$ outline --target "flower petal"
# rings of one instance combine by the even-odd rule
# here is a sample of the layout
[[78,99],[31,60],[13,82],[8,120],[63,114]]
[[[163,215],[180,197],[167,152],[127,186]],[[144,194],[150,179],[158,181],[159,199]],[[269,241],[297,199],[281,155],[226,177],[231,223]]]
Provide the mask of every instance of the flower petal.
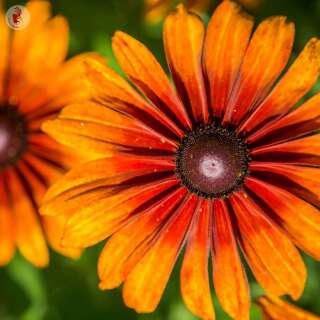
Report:
[[318,79],[320,72],[320,40],[313,38],[307,44],[304,49],[270,94],[263,102],[241,126],[239,132],[245,131],[250,132],[267,119],[287,112],[309,91]]
[[320,134],[309,136],[291,141],[258,147],[252,149],[251,154],[253,156],[269,153],[291,153],[307,155],[318,157],[320,153]]
[[0,266],[7,265],[5,264],[9,263],[14,254],[15,250],[15,240],[14,223],[14,219],[12,211],[9,202],[8,196],[7,179],[6,181],[7,176],[5,172],[2,172],[0,183]]
[[93,200],[88,193],[89,202],[86,195],[72,198],[67,205],[74,208],[74,213],[65,226],[65,232],[62,240],[62,244],[68,246],[81,247],[87,247],[95,244],[111,235],[123,225],[133,213],[138,208],[147,202],[153,199],[162,192],[163,192],[178,184],[175,178],[167,178],[137,187],[127,187],[113,195],[104,194],[97,191],[93,191],[99,198],[95,197]]
[[208,26],[205,42],[204,55],[205,72],[209,83],[210,101],[211,108],[216,117],[222,118],[230,95],[238,74],[239,69],[243,59],[245,51],[247,47],[253,25],[253,19],[242,11],[240,6],[231,1],[223,1],[217,8],[213,14]]
[[315,259],[320,260],[320,217],[319,212],[316,208],[285,190],[254,178],[251,177],[246,179],[246,186],[260,198],[265,204],[268,209],[270,214],[279,218],[282,226],[288,233],[293,241],[302,249],[315,258]]
[[[170,215],[177,206],[182,201],[186,194],[186,188],[179,188],[165,197],[161,198],[156,204],[132,218],[132,221],[130,222],[120,230],[114,234],[105,246],[99,258],[98,267],[98,272],[100,280],[99,288],[104,289],[109,289],[117,287],[123,282],[135,264],[129,263],[132,258],[146,242],[150,243],[150,241],[158,232],[161,227],[167,220]],[[143,258],[140,254],[139,258]]]
[[81,148],[84,152],[93,152],[99,155],[107,155],[111,153],[115,150],[122,150],[126,148],[147,149],[165,150],[174,152],[176,148],[176,144],[171,140],[161,135],[132,118],[104,106],[89,101],[85,103],[73,105],[66,107],[59,115],[57,119],[46,121],[42,127],[45,132],[52,136],[61,143],[75,149]]
[[194,314],[202,319],[206,319],[211,320],[215,319],[215,315],[211,296],[208,273],[208,259],[210,247],[211,221],[209,201],[203,201],[195,214],[188,238],[188,242],[185,255],[183,261],[180,278],[181,280],[181,290],[182,296],[186,305],[190,310]]
[[291,53],[294,40],[294,27],[293,23],[288,23],[285,17],[272,17],[260,23],[254,34],[246,51],[239,74],[237,87],[228,104],[225,116],[224,121],[238,124],[245,115],[250,110],[266,96],[274,83],[286,65]]
[[279,320],[283,319],[298,320],[320,320],[320,317],[318,317],[283,300],[275,296],[264,296],[259,298],[257,303],[261,308],[263,312],[263,316],[264,316],[266,320]]
[[317,94],[302,105],[293,111],[289,113],[280,119],[276,119],[275,121],[270,123],[258,130],[247,138],[247,143],[253,143],[265,137],[265,136],[272,135],[273,141],[277,141],[281,140],[285,137],[294,137],[299,134],[306,134],[320,129],[320,108],[318,107],[320,104],[320,94]]
[[15,195],[15,199],[12,203],[12,208],[14,216],[15,225],[16,243],[22,255],[29,261],[36,266],[43,267],[47,265],[49,261],[49,255],[44,235],[42,230],[37,212],[32,199],[29,193],[28,185],[22,174],[10,169],[9,174],[8,181],[10,181],[10,193]]
[[260,177],[265,181],[267,179],[273,184],[282,187],[315,205],[320,207],[320,169],[318,168],[298,166],[286,164],[267,162],[250,162],[250,170],[252,175]]
[[167,17],[164,23],[164,29],[163,33],[164,43],[167,58],[177,90],[188,112],[193,114],[193,120],[207,122],[208,118],[208,109],[201,63],[203,43],[204,41],[205,28],[201,19],[196,15],[186,10],[183,5],[179,5],[176,10]]
[[245,253],[248,262],[256,278],[263,288],[269,293],[277,295],[290,294],[294,299],[298,299],[301,295],[305,286],[306,276],[306,269],[302,259],[298,251],[289,239],[265,213],[258,206],[245,192],[238,192],[233,195],[230,200],[235,212],[240,230],[241,243]]
[[196,196],[190,195],[168,222],[162,229],[158,237],[153,243],[149,250],[130,273],[124,284],[123,291],[123,297],[125,302],[129,307],[133,308],[138,312],[152,312],[157,306],[160,300],[183,243],[198,201]]
[[52,248],[57,252],[63,255],[71,258],[76,259],[80,257],[82,251],[78,248],[62,246],[61,241],[65,225],[67,218],[65,215],[58,215],[54,216],[43,216],[41,220],[45,231],[48,242]]
[[109,106],[114,109],[128,114],[142,121],[146,124],[157,124],[157,128],[162,126],[162,131],[168,131],[168,128],[176,137],[182,137],[183,133],[181,129],[163,113],[153,105],[150,104],[141,97],[123,78],[110,68],[95,59],[87,59],[87,75],[92,87],[92,94],[95,99]]
[[238,251],[233,229],[230,217],[230,213],[224,201],[216,200],[214,202],[213,219],[213,277],[215,290],[220,303],[223,309],[234,319],[248,320],[250,312],[250,298],[248,282]]
[[6,99],[5,94],[6,87],[5,83],[8,69],[7,61],[8,63],[9,50],[10,46],[9,45],[9,29],[7,24],[6,23],[5,18],[5,14],[4,10],[3,10],[0,5],[0,49],[1,47],[0,56],[0,104],[4,103]]
[[115,33],[113,38],[112,47],[118,62],[130,79],[152,102],[170,118],[174,121],[176,121],[185,128],[190,129],[192,125],[190,120],[184,107],[174,90],[161,66],[151,52],[141,43],[125,33],[119,31]]

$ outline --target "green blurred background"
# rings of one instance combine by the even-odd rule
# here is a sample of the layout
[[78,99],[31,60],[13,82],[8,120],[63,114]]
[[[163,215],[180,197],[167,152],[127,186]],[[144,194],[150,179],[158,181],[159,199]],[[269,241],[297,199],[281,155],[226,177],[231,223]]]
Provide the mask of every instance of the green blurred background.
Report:
[[[50,268],[42,270],[35,269],[18,255],[9,266],[0,270],[0,320],[13,320],[17,319],[28,320],[69,320],[73,319],[82,320],[92,319],[123,320],[147,319],[156,320],[190,320],[195,319],[184,306],[180,297],[179,284],[179,271],[181,262],[178,263],[172,275],[164,296],[157,311],[150,315],[139,315],[124,306],[122,301],[120,289],[104,292],[100,291],[97,287],[98,281],[96,270],[96,264],[101,245],[86,251],[79,261],[71,261],[52,252]],[[119,29],[129,33],[149,46],[164,66],[164,57],[161,38],[162,24],[149,25],[144,22],[143,0],[81,0],[57,0],[52,2],[54,14],[64,14],[69,20],[71,32],[69,56],[86,51],[96,51],[106,56],[110,65],[120,71],[112,54],[111,45],[111,38],[114,31]],[[248,11],[255,15],[257,22],[270,15],[285,15],[296,23],[297,35],[295,44],[294,55],[299,52],[310,37],[320,35],[320,0],[264,0],[261,5]],[[308,257],[304,257],[309,271],[308,283],[303,296],[297,304],[310,311],[320,314],[320,265]],[[248,270],[252,295],[254,299],[263,293]],[[218,320],[229,319],[220,308],[213,293],[214,301]],[[202,17],[207,22],[217,1],[212,0],[212,6]],[[252,312],[252,320],[261,319],[259,310],[253,305]],[[26,3],[23,1],[7,1],[6,6]],[[320,89],[319,82],[313,91]]]

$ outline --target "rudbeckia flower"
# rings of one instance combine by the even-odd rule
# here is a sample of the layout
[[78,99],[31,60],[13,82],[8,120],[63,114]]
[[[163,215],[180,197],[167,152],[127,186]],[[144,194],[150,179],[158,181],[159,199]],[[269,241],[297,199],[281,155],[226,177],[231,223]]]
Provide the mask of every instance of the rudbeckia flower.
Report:
[[87,61],[88,77],[92,86],[94,101],[72,105],[65,108],[56,119],[45,122],[43,129],[62,143],[101,157],[71,171],[49,189],[41,211],[47,215],[64,214],[69,216],[61,243],[81,248],[91,246],[109,237],[98,262],[100,289],[112,289],[122,284],[125,304],[139,312],[152,312],[157,307],[177,259],[185,248],[181,271],[181,293],[186,304],[193,313],[203,319],[214,319],[208,272],[208,256],[212,259],[214,288],[221,305],[230,316],[237,319],[249,319],[250,298],[247,278],[240,256],[239,247],[257,280],[266,291],[277,296],[288,294],[297,300],[305,286],[306,270],[297,247],[316,258],[320,259],[319,168],[320,135],[315,134],[319,128],[320,94],[295,107],[317,81],[320,71],[320,41],[312,38],[287,71],[281,76],[290,56],[294,39],[294,25],[283,17],[273,17],[261,22],[252,35],[253,19],[232,1],[224,1],[213,14],[207,30],[199,17],[180,6],[167,17],[164,26],[164,43],[166,55],[176,90],[153,55],[144,45],[123,32],[116,32],[113,41],[113,49],[119,63],[140,94],[125,80],[110,68],[93,59]]
[[320,317],[313,314],[295,306],[285,301],[273,296],[269,297],[270,296],[264,296],[259,299],[258,302],[263,314],[263,320],[320,320]]
[[49,3],[45,1],[29,1],[26,6],[31,18],[30,23],[25,29],[15,31],[9,28],[5,21],[5,12],[0,7],[0,166],[0,265],[4,265],[10,261],[17,247],[23,256],[33,264],[37,266],[44,266],[48,264],[49,257],[46,239],[55,250],[67,255],[74,257],[79,255],[79,250],[70,249],[61,247],[59,242],[65,218],[61,216],[53,217],[40,217],[37,209],[37,205],[49,184],[55,179],[78,158],[67,152],[67,148],[60,145],[41,131],[40,127],[42,122],[55,114],[65,105],[82,98],[87,100],[89,92],[83,80],[84,73],[83,62],[84,56],[78,56],[64,63],[68,47],[68,25],[66,19],[58,15],[50,20],[50,12]]

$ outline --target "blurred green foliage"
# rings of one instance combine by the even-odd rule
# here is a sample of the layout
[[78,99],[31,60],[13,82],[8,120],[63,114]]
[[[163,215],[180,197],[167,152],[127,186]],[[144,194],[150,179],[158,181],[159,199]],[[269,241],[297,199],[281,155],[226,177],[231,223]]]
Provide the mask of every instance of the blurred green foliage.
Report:
[[[52,252],[50,268],[42,270],[33,268],[18,255],[9,266],[0,270],[0,320],[69,320],[73,319],[82,320],[92,319],[119,320],[190,320],[195,319],[186,309],[181,300],[179,288],[179,274],[180,262],[176,267],[160,305],[156,312],[151,315],[139,315],[124,306],[122,301],[120,289],[104,292],[100,291],[97,286],[98,282],[96,271],[96,264],[101,245],[86,251],[79,261],[71,261]],[[54,14],[62,14],[68,18],[71,31],[69,56],[86,51],[96,51],[106,56],[110,65],[121,72],[112,54],[111,45],[111,37],[116,30],[122,30],[129,33],[147,45],[165,66],[161,35],[162,29],[161,24],[153,26],[144,24],[143,13],[143,2],[139,0],[92,0],[88,1],[70,0],[56,0],[52,2]],[[295,44],[294,53],[299,52],[310,37],[320,35],[320,0],[264,0],[263,4],[253,12],[258,22],[271,15],[284,15],[296,23],[297,36]],[[318,263],[309,258],[305,257],[309,274],[307,286],[304,294],[298,304],[308,310],[320,314],[319,296],[320,292],[320,267]],[[248,270],[253,299],[260,295],[263,291],[256,283]],[[214,301],[218,320],[229,319],[221,309],[213,293]],[[252,311],[252,319],[257,320],[261,318],[259,311],[254,305]],[[24,4],[24,1],[10,1],[6,2],[7,7],[16,4]],[[208,21],[211,11],[203,15],[204,20]],[[212,10],[217,3],[213,0]],[[319,83],[315,89],[319,90]]]

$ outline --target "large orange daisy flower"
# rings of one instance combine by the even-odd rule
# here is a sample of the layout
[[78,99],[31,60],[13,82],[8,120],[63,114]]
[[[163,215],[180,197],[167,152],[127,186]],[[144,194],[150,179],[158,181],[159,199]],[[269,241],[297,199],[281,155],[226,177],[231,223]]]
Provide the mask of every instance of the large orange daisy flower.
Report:
[[48,186],[58,175],[77,158],[68,154],[65,148],[43,133],[40,128],[42,121],[52,116],[65,105],[83,98],[89,98],[83,78],[83,62],[84,56],[78,56],[63,63],[68,47],[68,25],[64,17],[58,16],[50,19],[50,12],[49,3],[45,1],[30,1],[26,6],[31,18],[30,23],[25,29],[14,31],[9,28],[5,21],[5,12],[0,8],[0,166],[0,265],[4,265],[10,261],[17,246],[25,258],[37,266],[46,266],[49,258],[45,237],[52,247],[64,254],[75,256],[79,255],[79,250],[69,249],[61,247],[59,242],[64,221],[64,217],[40,217],[37,211],[37,204]]
[[48,191],[42,211],[46,215],[63,214],[71,215],[66,224],[63,244],[87,248],[112,235],[101,254],[98,266],[101,289],[112,289],[124,283],[123,294],[126,304],[139,312],[151,312],[157,307],[178,256],[185,247],[181,273],[181,290],[184,301],[192,312],[203,319],[214,319],[208,276],[208,256],[212,256],[214,288],[223,308],[233,318],[248,319],[250,301],[248,283],[238,250],[239,246],[257,280],[266,291],[275,295],[289,294],[295,299],[300,296],[305,284],[306,270],[296,246],[316,258],[320,259],[319,170],[320,136],[314,133],[319,129],[320,93],[297,108],[292,109],[317,81],[320,71],[320,41],[312,38],[287,72],[276,82],[288,62],[294,38],[294,26],[283,17],[272,17],[261,23],[252,35],[253,20],[231,1],[224,1],[213,14],[206,35],[204,24],[198,16],[188,12],[181,6],[166,19],[164,26],[164,45],[176,92],[156,59],[144,45],[123,32],[117,32],[113,39],[113,50],[121,66],[134,85],[141,90],[142,96],[111,69],[94,60],[88,61],[88,74],[97,101],[69,106],[63,110],[57,119],[45,123],[44,130],[64,144],[100,155],[104,158],[86,164],[71,171]]
[[285,301],[273,296],[266,296],[259,298],[258,303],[262,311],[263,315],[263,320],[320,320],[320,317],[313,314],[295,306]]

